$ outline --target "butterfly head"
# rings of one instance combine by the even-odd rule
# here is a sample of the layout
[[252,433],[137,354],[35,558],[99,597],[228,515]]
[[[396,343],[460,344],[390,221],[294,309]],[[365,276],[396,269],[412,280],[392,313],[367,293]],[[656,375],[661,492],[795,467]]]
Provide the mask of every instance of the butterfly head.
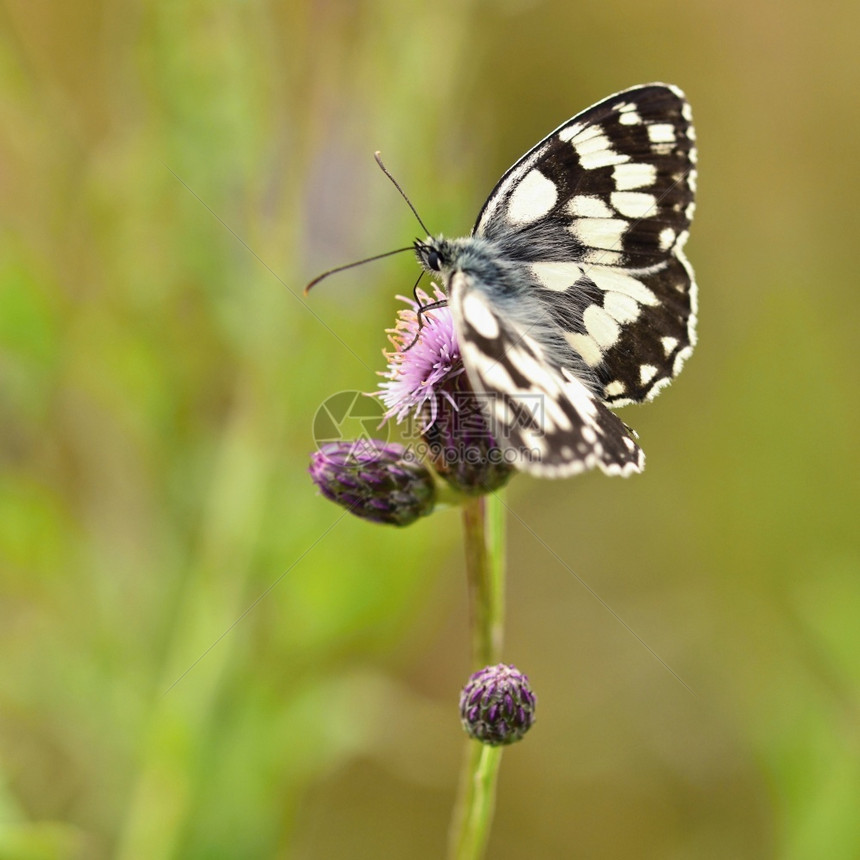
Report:
[[453,249],[450,241],[440,237],[429,237],[425,242],[415,240],[414,247],[419,262],[424,269],[431,273],[443,273],[451,266],[453,255]]

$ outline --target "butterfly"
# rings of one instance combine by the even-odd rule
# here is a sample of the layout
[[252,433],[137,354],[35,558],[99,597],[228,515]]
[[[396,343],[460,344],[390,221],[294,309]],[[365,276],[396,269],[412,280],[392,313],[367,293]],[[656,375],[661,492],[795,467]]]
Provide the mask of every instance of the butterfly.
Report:
[[609,408],[650,400],[679,373],[696,342],[697,286],[683,251],[693,215],[697,157],[691,109],[680,88],[655,82],[616,93],[574,116],[537,144],[503,175],[481,210],[470,236],[457,239],[430,237],[413,245],[422,267],[442,280],[467,375],[494,436],[521,470],[543,477],[565,477],[596,467],[611,475],[641,472],[645,459],[634,432]]

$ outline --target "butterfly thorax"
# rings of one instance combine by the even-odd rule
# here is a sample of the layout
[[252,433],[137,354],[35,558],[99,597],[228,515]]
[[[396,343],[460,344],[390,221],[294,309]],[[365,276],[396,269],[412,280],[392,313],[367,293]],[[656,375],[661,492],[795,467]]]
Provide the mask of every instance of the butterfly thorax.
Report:
[[476,288],[488,293],[493,300],[503,302],[507,299],[519,302],[528,291],[528,285],[522,281],[522,265],[504,259],[495,243],[490,240],[475,236],[453,239],[430,237],[423,243],[416,242],[415,248],[420,264],[431,274],[438,273],[442,278],[446,291],[451,292],[461,280],[453,277],[460,273]]
[[544,359],[557,368],[565,367],[577,374],[587,388],[596,392],[600,387],[597,377],[565,339],[551,308],[541,297],[528,273],[528,267],[519,261],[506,258],[502,249],[495,241],[478,236],[450,239],[430,236],[425,243],[416,243],[416,252],[423,267],[432,274],[440,275],[456,320],[464,314],[458,310],[476,299],[497,319],[502,335],[500,342],[516,342],[526,338],[538,344]]

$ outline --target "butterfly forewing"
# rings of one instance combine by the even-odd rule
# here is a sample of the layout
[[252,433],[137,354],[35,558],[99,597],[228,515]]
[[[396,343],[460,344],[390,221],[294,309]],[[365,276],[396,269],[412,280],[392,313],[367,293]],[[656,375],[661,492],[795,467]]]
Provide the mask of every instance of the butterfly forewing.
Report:
[[640,471],[644,465],[644,455],[626,425],[602,403],[576,374],[558,364],[547,352],[538,333],[498,313],[487,296],[486,285],[461,272],[453,276],[451,285],[451,308],[468,377],[479,398],[492,435],[516,456],[516,465],[523,470],[545,477],[566,477],[597,466],[607,473],[625,475]]
[[533,286],[551,316],[603,386],[603,400],[616,405],[648,399],[677,374],[695,342],[696,286],[683,252],[694,207],[696,149],[690,109],[680,89],[656,83],[621,92],[593,106],[557,129],[508,171],[491,194],[476,223],[474,235],[491,241],[502,258],[523,264],[522,278]]

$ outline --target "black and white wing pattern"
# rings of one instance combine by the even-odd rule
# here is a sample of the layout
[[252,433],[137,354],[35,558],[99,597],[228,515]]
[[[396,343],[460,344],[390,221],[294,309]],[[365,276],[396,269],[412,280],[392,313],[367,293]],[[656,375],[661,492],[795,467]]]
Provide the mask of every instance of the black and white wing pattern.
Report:
[[423,252],[438,252],[438,259],[424,264],[445,274],[450,304],[467,373],[475,391],[486,399],[485,412],[497,437],[517,452],[518,466],[535,474],[559,478],[597,466],[610,474],[629,474],[643,469],[644,457],[629,428],[607,408],[650,399],[678,373],[695,344],[696,284],[683,251],[693,214],[696,154],[690,107],[679,88],[653,83],[613,95],[566,122],[531,150],[503,176],[480,213],[470,239],[429,241]]
[[650,399],[678,373],[695,344],[696,288],[693,273],[683,253],[693,215],[697,158],[691,108],[678,87],[654,83],[615,94],[579,114],[549,135],[504,175],[480,213],[472,235],[489,239],[504,258],[522,262],[548,311],[564,330],[568,341],[599,378],[603,401],[617,406]]
[[551,334],[540,322],[524,323],[522,315],[500,314],[479,283],[462,271],[452,278],[449,301],[464,365],[483,409],[491,435],[515,454],[517,467],[540,477],[567,477],[598,466],[607,474],[628,475],[642,470],[645,456],[629,428],[595,395],[593,378],[572,351],[560,361]]

